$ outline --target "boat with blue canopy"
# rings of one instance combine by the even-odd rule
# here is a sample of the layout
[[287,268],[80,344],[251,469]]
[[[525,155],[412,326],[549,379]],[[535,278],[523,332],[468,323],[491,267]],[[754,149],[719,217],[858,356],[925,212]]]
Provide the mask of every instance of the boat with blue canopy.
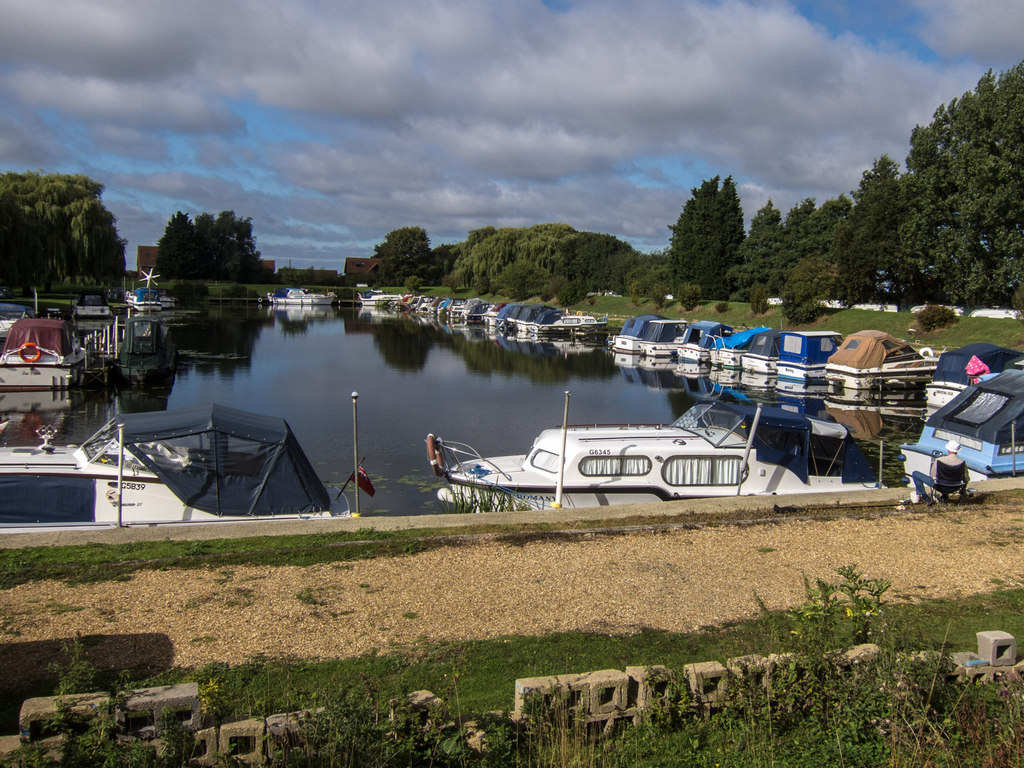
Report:
[[825,381],[825,370],[829,359],[839,347],[843,337],[838,332],[826,331],[783,331],[780,336],[776,372],[779,379],[805,383]]
[[926,399],[928,406],[937,408],[947,403],[970,384],[976,383],[983,376],[1002,372],[1021,359],[1024,353],[1019,351],[984,342],[978,342],[941,353],[931,382],[926,385]]

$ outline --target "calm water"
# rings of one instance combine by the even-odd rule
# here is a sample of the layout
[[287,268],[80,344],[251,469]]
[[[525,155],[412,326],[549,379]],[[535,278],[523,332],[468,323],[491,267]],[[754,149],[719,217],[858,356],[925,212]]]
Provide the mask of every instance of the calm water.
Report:
[[0,416],[12,419],[2,438],[9,445],[38,443],[33,431],[42,423],[57,428],[56,442],[81,441],[117,412],[182,408],[214,402],[286,418],[324,482],[341,484],[352,473],[354,452],[352,392],[357,392],[358,451],[377,490],[375,497],[360,496],[362,514],[420,514],[441,511],[434,495],[439,484],[427,465],[424,437],[428,432],[472,445],[485,455],[525,452],[540,429],[561,424],[565,390],[570,390],[570,423],[662,423],[672,421],[699,398],[713,396],[746,397],[817,415],[826,412],[851,426],[871,464],[877,469],[879,442],[884,441],[885,481],[893,485],[903,470],[895,458],[900,441],[919,435],[923,410],[915,404],[890,403],[885,406],[841,406],[817,396],[790,395],[749,383],[678,377],[672,370],[639,369],[634,361],[615,358],[602,347],[498,342],[478,332],[463,331],[391,315],[361,313],[353,309],[271,310],[267,307],[167,314],[166,320],[183,359],[173,386],[162,389],[116,393],[0,393]]

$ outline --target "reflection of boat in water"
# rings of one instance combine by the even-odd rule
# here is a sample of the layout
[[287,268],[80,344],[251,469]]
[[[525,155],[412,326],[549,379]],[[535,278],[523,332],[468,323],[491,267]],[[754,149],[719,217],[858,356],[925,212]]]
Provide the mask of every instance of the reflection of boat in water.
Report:
[[570,508],[700,497],[853,491],[876,486],[873,472],[843,425],[788,413],[779,409],[717,400],[697,404],[670,425],[636,425],[576,426],[545,430],[538,436],[528,454],[485,458],[463,443],[448,443],[428,435],[428,455],[436,471],[452,486],[441,491],[442,500],[483,508],[547,508],[557,501]]
[[926,400],[930,407],[939,407],[946,404],[970,384],[977,382],[981,375],[1000,373],[1022,357],[1022,352],[982,342],[972,344],[940,354],[932,381],[926,384]]
[[916,388],[923,389],[926,383],[931,381],[937,365],[937,359],[927,347],[920,354],[906,342],[898,339],[883,331],[867,330],[849,335],[826,364],[826,377],[832,388],[833,393],[855,390],[867,390],[877,392],[886,392],[899,389]]
[[[744,388],[762,392],[772,390],[776,387],[777,382],[776,375],[767,373],[751,371],[743,369],[740,381],[742,387]],[[747,359],[745,354],[744,359]]]
[[14,323],[8,333],[0,357],[0,389],[61,389],[81,386],[86,360],[86,352],[77,341],[68,322],[63,320],[40,318],[23,318]]
[[961,445],[959,456],[969,467],[971,481],[995,477],[1013,476],[1024,469],[1024,371],[1014,369],[1005,371],[989,379],[968,387],[948,403],[929,416],[917,441],[901,446],[906,462],[907,475],[917,471],[929,472],[934,453],[945,454],[947,441],[956,439]]
[[60,528],[98,525],[145,525],[161,523],[199,523],[331,516],[348,513],[345,497],[334,498],[317,476],[285,421],[216,405],[206,408],[119,415],[79,446],[50,446],[50,432],[43,430],[41,446],[0,449],[0,518],[6,530],[43,526]]

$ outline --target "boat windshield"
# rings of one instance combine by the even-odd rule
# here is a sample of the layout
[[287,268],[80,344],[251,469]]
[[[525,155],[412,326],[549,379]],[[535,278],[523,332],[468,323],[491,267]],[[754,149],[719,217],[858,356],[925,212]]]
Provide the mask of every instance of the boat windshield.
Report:
[[[117,419],[112,419],[103,427],[84,442],[81,448],[90,462],[98,460],[104,463],[117,463],[118,457],[118,446]],[[101,456],[107,456],[109,461],[102,460]]]
[[724,408],[716,408],[714,403],[705,403],[694,406],[675,421],[672,426],[689,431],[705,439],[716,447],[734,447],[743,445],[748,441],[742,414]]

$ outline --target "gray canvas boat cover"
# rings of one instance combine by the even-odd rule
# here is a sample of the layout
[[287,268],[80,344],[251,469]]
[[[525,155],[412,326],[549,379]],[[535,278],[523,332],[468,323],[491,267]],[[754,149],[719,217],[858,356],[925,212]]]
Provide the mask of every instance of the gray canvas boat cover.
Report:
[[125,449],[162,480],[187,505],[206,512],[227,516],[262,516],[308,514],[331,510],[329,494],[284,420],[214,404],[199,408],[120,415],[117,422],[124,428]]

